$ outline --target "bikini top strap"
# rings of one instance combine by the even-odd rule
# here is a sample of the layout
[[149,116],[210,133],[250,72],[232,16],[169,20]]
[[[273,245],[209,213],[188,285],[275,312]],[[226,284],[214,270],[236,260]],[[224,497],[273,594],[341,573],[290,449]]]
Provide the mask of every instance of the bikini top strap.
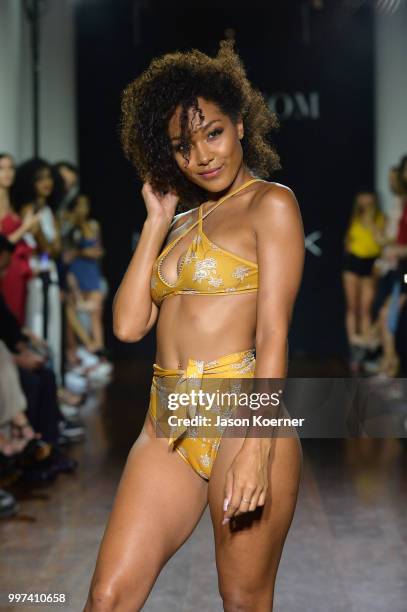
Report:
[[257,178],[253,178],[243,184],[235,190],[229,193],[218,201],[212,208],[203,215],[203,204],[200,205],[198,209],[198,219],[195,220],[193,224],[188,227],[183,233],[174,240],[167,244],[161,254],[162,258],[166,254],[168,250],[178,242],[194,228],[198,223],[199,232],[202,232],[202,223],[203,219],[207,216],[216,208],[226,200],[231,197],[235,195],[250,185],[256,182],[262,182],[262,179]]
[[231,197],[237,194],[244,189],[250,185],[256,182],[263,182],[263,180],[258,178],[253,178],[243,184],[238,188],[219,199],[213,207],[202,216],[202,211],[203,203],[199,208],[199,225],[201,231],[202,229],[202,220],[208,216],[214,210],[225,201]]
[[198,209],[198,230],[200,234],[202,231],[202,218],[203,204],[201,204]]

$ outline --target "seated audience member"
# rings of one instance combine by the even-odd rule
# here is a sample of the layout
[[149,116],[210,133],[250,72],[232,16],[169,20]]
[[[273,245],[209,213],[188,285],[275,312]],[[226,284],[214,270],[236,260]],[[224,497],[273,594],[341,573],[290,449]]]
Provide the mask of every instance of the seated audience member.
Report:
[[[40,355],[30,347],[30,338],[26,335],[16,319],[7,306],[4,300],[0,295],[0,338],[13,355],[13,359],[18,368],[22,388],[27,399],[27,416],[34,430],[41,433],[44,440],[57,448],[60,436],[69,436],[73,430],[76,434],[81,427],[78,423],[70,426],[65,420],[59,409],[55,376],[52,370],[46,366],[46,358]],[[11,257],[12,246],[5,238],[0,236],[0,273],[6,269]],[[22,435],[26,437],[30,435],[22,429]]]
[[41,437],[39,433],[35,433],[25,413],[27,406],[27,401],[22,389],[17,368],[12,356],[3,341],[0,340],[0,452],[7,456],[13,455],[22,451],[31,440]]
[[91,321],[90,330],[95,350],[103,350],[104,346],[103,327],[103,306],[104,296],[102,275],[99,263],[104,254],[101,242],[100,227],[95,219],[90,218],[90,205],[87,196],[80,194],[74,198],[69,208],[71,215],[72,228],[71,233],[71,241],[76,251],[75,256],[69,266],[69,273],[75,277],[76,283],[85,301],[93,305],[89,313]]
[[14,210],[11,203],[10,190],[15,178],[15,166],[13,158],[8,153],[1,153],[0,158],[0,234],[4,235],[16,246],[9,266],[2,279],[0,289],[9,307],[20,323],[24,325],[25,317],[25,310],[27,295],[27,284],[32,275],[29,261],[32,249],[23,238],[25,234],[35,229],[38,223],[38,214],[31,213],[27,214],[23,222]]

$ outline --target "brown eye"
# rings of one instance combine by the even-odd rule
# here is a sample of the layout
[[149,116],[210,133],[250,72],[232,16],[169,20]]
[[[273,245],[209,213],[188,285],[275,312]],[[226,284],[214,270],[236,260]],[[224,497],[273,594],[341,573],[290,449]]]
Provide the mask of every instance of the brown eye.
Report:
[[212,139],[219,135],[223,133],[223,129],[219,128],[216,129],[212,131],[208,134],[208,138]]

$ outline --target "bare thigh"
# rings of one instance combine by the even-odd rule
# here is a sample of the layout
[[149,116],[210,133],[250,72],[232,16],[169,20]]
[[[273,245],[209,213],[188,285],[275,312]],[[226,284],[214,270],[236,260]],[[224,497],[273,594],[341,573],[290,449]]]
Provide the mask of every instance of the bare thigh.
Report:
[[360,295],[361,307],[362,313],[370,316],[370,309],[372,305],[374,299],[376,286],[376,279],[372,276],[367,277],[362,277],[360,284],[361,290],[361,297]]
[[360,282],[360,278],[352,272],[345,271],[342,277],[346,300],[347,308],[355,312],[357,311],[359,304]]
[[100,306],[104,300],[104,294],[100,291],[83,291],[82,293],[84,297],[86,300],[90,300],[94,302],[96,306]]
[[86,612],[117,610],[121,612],[134,612],[142,607],[162,567],[190,535],[198,522],[207,504],[207,483],[186,464],[177,452],[168,451],[168,439],[155,437],[154,427],[147,415],[143,430],[130,451],[124,471],[120,481],[113,507],[101,544],[87,604],[85,608]]
[[208,493],[211,514],[214,530],[219,581],[219,588],[224,601],[225,610],[248,609],[255,611],[269,612],[272,608],[275,579],[284,544],[295,510],[302,465],[302,453],[299,439],[295,438],[274,438],[269,464],[269,482],[265,505],[255,510],[241,515],[226,525],[222,525],[225,476],[226,472],[242,444],[242,439],[224,438],[221,443],[211,476]]

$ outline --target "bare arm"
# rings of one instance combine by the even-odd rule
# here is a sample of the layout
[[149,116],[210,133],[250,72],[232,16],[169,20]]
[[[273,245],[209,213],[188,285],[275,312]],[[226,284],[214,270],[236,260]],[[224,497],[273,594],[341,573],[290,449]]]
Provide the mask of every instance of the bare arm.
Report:
[[19,228],[12,233],[8,236],[9,241],[15,244],[23,237],[26,232],[34,232],[37,230],[40,217],[40,213],[34,213],[32,205],[26,205],[22,210],[20,216],[22,222]]
[[55,231],[55,238],[49,243],[42,230],[39,221],[41,217],[41,210],[34,214],[34,206],[31,204],[26,204],[21,210],[20,215],[24,225],[26,226],[26,231],[28,231],[27,226],[29,226],[30,230],[38,244],[40,252],[44,253],[48,253],[51,257],[55,258],[59,256],[61,249],[61,240],[59,227],[54,216],[53,217],[52,221]]
[[253,223],[257,240],[257,253],[259,269],[259,285],[257,307],[256,348],[256,368],[255,377],[260,378],[281,378],[286,376],[287,360],[287,339],[293,308],[300,284],[302,275],[305,251],[303,226],[297,201],[293,193],[289,188],[279,185],[274,185],[257,204],[253,212]]
[[39,220],[39,214],[34,214],[30,211],[26,216],[19,228],[12,233],[8,236],[9,241],[15,244],[23,237],[25,233],[31,230],[35,227]]
[[99,224],[96,220],[92,220],[89,222],[91,225],[91,229],[93,230],[94,238],[96,242],[94,246],[86,247],[78,250],[78,254],[83,257],[97,260],[101,259],[104,255],[104,251],[102,245],[100,228]]
[[21,225],[20,227],[8,236],[8,240],[14,244],[16,244],[23,236],[26,232],[26,229],[24,225]]
[[113,326],[115,335],[121,340],[127,342],[133,342],[141,340],[152,327],[158,317],[158,308],[151,299],[150,286],[152,267],[167,234],[173,217],[178,200],[177,196],[170,193],[163,195],[154,193],[147,182],[143,187],[142,193],[147,209],[147,217],[144,223],[139,242],[115,297],[113,307]]
[[385,232],[386,224],[386,220],[384,216],[380,217],[378,221],[373,221],[371,224],[371,229],[374,239],[381,248],[390,242],[389,241],[386,235],[386,230]]
[[[259,285],[257,302],[255,390],[269,392],[267,379],[280,379],[286,377],[288,347],[287,338],[294,304],[301,281],[305,251],[303,227],[297,201],[292,191],[281,185],[273,185],[252,205],[252,222],[256,237],[259,272]],[[238,515],[264,505],[268,485],[267,468],[272,441],[271,437],[260,438],[250,435],[250,425],[242,446],[227,473],[225,485],[225,522]],[[250,500],[249,505],[244,499]]]
[[351,242],[349,234],[349,230],[350,228],[348,227],[343,240],[345,254],[350,252]]

